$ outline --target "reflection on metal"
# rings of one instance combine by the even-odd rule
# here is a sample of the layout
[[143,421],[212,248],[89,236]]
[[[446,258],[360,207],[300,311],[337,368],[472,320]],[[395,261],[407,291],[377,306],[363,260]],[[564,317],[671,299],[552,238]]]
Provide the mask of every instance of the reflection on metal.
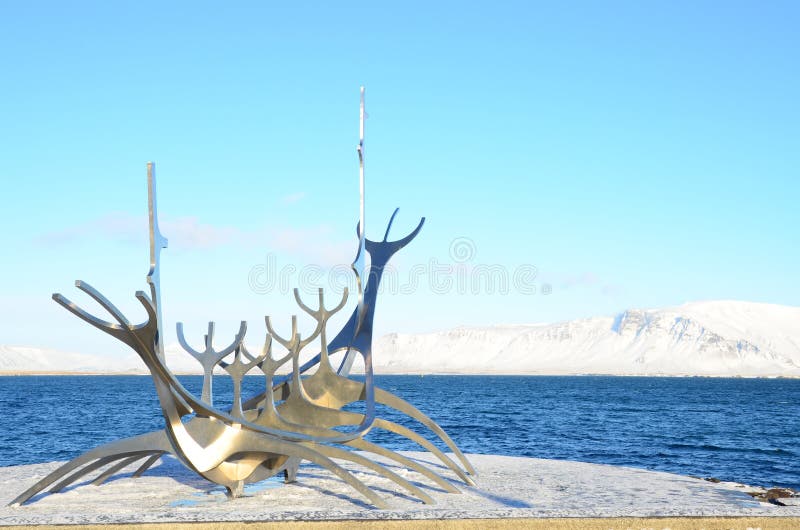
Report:
[[[210,323],[200,351],[189,345],[181,323],[176,324],[179,342],[186,351],[201,363],[205,375],[200,398],[185,389],[165,364],[161,329],[159,257],[167,242],[158,229],[154,164],[148,163],[150,239],[150,268],[147,277],[151,295],[139,290],[135,295],[147,313],[145,322],[133,324],[114,305],[88,284],[77,280],[76,286],[99,304],[111,316],[111,322],[94,317],[60,294],[54,294],[53,299],[78,317],[131,347],[140,357],[152,375],[165,423],[165,429],[99,446],[60,467],[15,498],[11,504],[21,505],[46,489],[54,493],[100,469],[100,474],[91,482],[97,486],[130,465],[143,461],[132,476],[140,476],[167,453],[206,479],[225,487],[230,497],[242,495],[244,484],[259,481],[283,471],[286,481],[295,481],[300,461],[308,461],[331,471],[378,508],[387,508],[387,501],[335,461],[347,461],[385,477],[424,503],[434,502],[421,483],[416,485],[393,470],[368,458],[364,453],[382,456],[397,465],[416,472],[436,487],[456,494],[459,490],[437,471],[365,439],[370,430],[383,430],[402,436],[434,454],[448,470],[467,484],[473,485],[474,468],[440,426],[406,401],[375,386],[372,365],[372,329],[378,291],[384,268],[392,256],[417,236],[424,222],[424,217],[410,234],[396,242],[387,240],[397,212],[392,215],[382,241],[371,241],[364,236],[363,172],[363,91],[362,87],[360,160],[361,193],[358,266],[353,267],[361,282],[358,302],[345,326],[328,342],[328,320],[345,306],[349,295],[346,290],[334,308],[327,308],[321,288],[315,308],[306,304],[295,289],[295,302],[316,324],[306,337],[299,332],[297,317],[293,315],[288,335],[267,317],[264,345],[256,356],[243,345],[247,327],[245,321],[228,347],[214,348],[214,322]],[[376,403],[394,409],[421,424],[455,455],[453,460],[426,437],[377,415]],[[212,372],[219,366],[233,379],[233,406],[227,410],[213,407]],[[243,376],[257,370],[264,376],[264,390],[247,399],[242,398]],[[361,355],[365,373],[364,382],[347,378],[351,363],[347,357]],[[313,346],[320,352],[305,364],[299,364],[302,351]],[[345,351],[341,369],[334,370],[329,356]],[[290,363],[292,373],[279,377],[275,372]],[[369,254],[369,270],[364,271],[365,253]],[[359,404],[362,412],[352,412],[352,404]]]
[[157,345],[156,349],[159,357],[163,362],[164,357],[161,322],[160,277],[160,270],[159,263],[161,250],[168,247],[168,241],[161,233],[158,225],[155,174],[155,166],[154,162],[147,162],[148,193],[148,205],[150,256],[150,268],[147,277],[147,282],[150,286],[151,298],[157,316],[158,326]]
[[[357,147],[359,162],[359,188],[360,192],[359,211],[359,222],[357,226],[358,247],[355,259],[351,266],[355,276],[358,293],[358,298],[354,333],[357,334],[363,322],[365,314],[363,281],[367,281],[364,272],[366,262],[365,213],[365,175],[364,171],[365,161],[365,121],[366,117],[365,106],[365,89],[362,85],[360,89],[359,134],[359,143]],[[356,356],[356,351],[348,349],[344,356],[338,372],[346,377],[349,373]]]

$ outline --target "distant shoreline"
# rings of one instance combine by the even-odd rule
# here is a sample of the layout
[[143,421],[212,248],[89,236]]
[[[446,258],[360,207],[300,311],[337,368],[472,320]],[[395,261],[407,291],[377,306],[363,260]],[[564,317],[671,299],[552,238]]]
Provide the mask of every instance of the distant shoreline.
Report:
[[[383,376],[417,376],[421,377],[448,376],[493,377],[614,377],[637,378],[689,378],[724,379],[800,379],[798,375],[717,375],[663,374],[613,374],[591,373],[558,374],[538,373],[471,373],[449,372],[445,373],[415,372],[379,372],[374,375]],[[88,371],[84,372],[78,371],[7,371],[0,371],[0,377],[53,376],[151,376],[145,372],[94,372]],[[190,372],[175,372],[174,375],[183,376],[202,376],[202,373]],[[260,377],[256,374],[250,374],[251,377]],[[359,372],[351,375],[364,375]]]

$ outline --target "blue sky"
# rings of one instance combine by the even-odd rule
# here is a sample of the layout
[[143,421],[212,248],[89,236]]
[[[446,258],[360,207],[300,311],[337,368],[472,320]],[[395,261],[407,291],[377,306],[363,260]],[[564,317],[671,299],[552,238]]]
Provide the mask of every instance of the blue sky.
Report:
[[[357,157],[358,87],[367,86],[367,232],[379,239],[395,206],[401,208],[393,233],[401,237],[426,215],[424,231],[396,260],[398,288],[386,293],[378,313],[377,332],[417,332],[463,325],[552,321],[613,313],[627,308],[669,306],[700,299],[735,299],[799,305],[800,87],[800,8],[796,2],[530,2],[353,4],[326,2],[271,6],[266,3],[31,2],[4,2],[0,8],[0,169],[4,193],[0,343],[45,346],[75,351],[120,351],[113,341],[68,314],[49,299],[55,290],[91,307],[71,283],[78,278],[88,281],[136,318],[142,316],[132,293],[143,288],[147,270],[145,162],[157,162],[160,214],[170,245],[162,260],[163,306],[168,330],[180,319],[201,339],[206,320],[218,320],[218,337],[236,332],[240,318],[250,321],[254,342],[263,331],[263,314],[286,320],[294,310],[288,292],[254,287],[252,277],[271,261],[288,276],[287,285],[316,283],[286,271],[318,264],[317,285],[329,287],[331,265],[352,261],[358,208]],[[472,275],[483,266],[511,278],[520,269],[537,274],[503,293],[482,288],[458,290],[457,274]],[[452,288],[432,288],[427,272],[454,265]],[[423,271],[415,288],[408,287],[411,270]],[[459,246],[469,259],[452,255]]]

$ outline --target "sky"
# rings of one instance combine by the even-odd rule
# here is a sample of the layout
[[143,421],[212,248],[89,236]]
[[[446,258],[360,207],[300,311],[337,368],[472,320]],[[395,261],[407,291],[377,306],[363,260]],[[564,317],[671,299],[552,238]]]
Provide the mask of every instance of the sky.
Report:
[[175,341],[174,322],[184,321],[189,341],[199,346],[208,320],[216,321],[219,341],[235,334],[241,319],[250,323],[248,342],[263,341],[263,315],[272,315],[278,328],[288,330],[295,286],[310,303],[315,289],[325,287],[329,306],[338,302],[342,284],[354,284],[346,266],[355,258],[359,199],[357,158],[359,86],[366,86],[366,226],[369,239],[382,239],[392,211],[400,208],[389,239],[404,237],[425,217],[421,234],[395,257],[376,315],[376,333],[434,331],[460,326],[550,322],[720,298],[800,306],[800,102],[800,5],[796,2],[405,2],[393,3],[295,2],[4,2],[0,4],[0,177],[4,194],[0,300],[0,343],[96,353],[120,353],[124,347],[58,307],[49,297],[57,291],[102,317],[102,311],[72,285],[79,278],[99,289],[134,321],[145,317],[133,294],[145,288],[148,266],[146,161],[156,162],[160,222],[171,246],[161,254],[162,302],[168,344]]

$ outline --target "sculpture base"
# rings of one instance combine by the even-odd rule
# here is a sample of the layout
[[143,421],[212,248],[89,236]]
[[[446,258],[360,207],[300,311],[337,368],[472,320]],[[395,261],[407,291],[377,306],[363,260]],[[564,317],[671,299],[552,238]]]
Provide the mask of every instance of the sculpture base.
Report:
[[[370,472],[345,464],[392,505],[390,510],[378,510],[367,504],[351,488],[323,469],[305,464],[300,468],[294,483],[285,484],[283,475],[246,487],[242,498],[228,500],[223,489],[197,477],[172,458],[166,458],[140,478],[131,478],[135,465],[101,486],[91,486],[91,477],[54,495],[40,494],[27,506],[5,507],[15,495],[54,469],[59,462],[0,468],[0,525],[114,524],[118,523],[227,521],[354,520],[451,520],[455,522],[476,519],[503,519],[503,526],[529,518],[692,517],[800,517],[800,498],[781,499],[789,506],[783,507],[755,500],[745,492],[759,489],[731,483],[715,483],[679,475],[588,463],[486,455],[467,455],[478,471],[477,488],[466,487],[426,453],[403,453],[438,468],[463,494],[445,493],[415,473],[394,468],[434,497],[436,504],[428,506],[409,497],[393,483]],[[800,527],[800,519],[786,520],[788,527]],[[681,528],[661,520],[655,527]],[[770,529],[784,520],[770,519]],[[736,528],[748,520],[740,519],[732,527]]]

